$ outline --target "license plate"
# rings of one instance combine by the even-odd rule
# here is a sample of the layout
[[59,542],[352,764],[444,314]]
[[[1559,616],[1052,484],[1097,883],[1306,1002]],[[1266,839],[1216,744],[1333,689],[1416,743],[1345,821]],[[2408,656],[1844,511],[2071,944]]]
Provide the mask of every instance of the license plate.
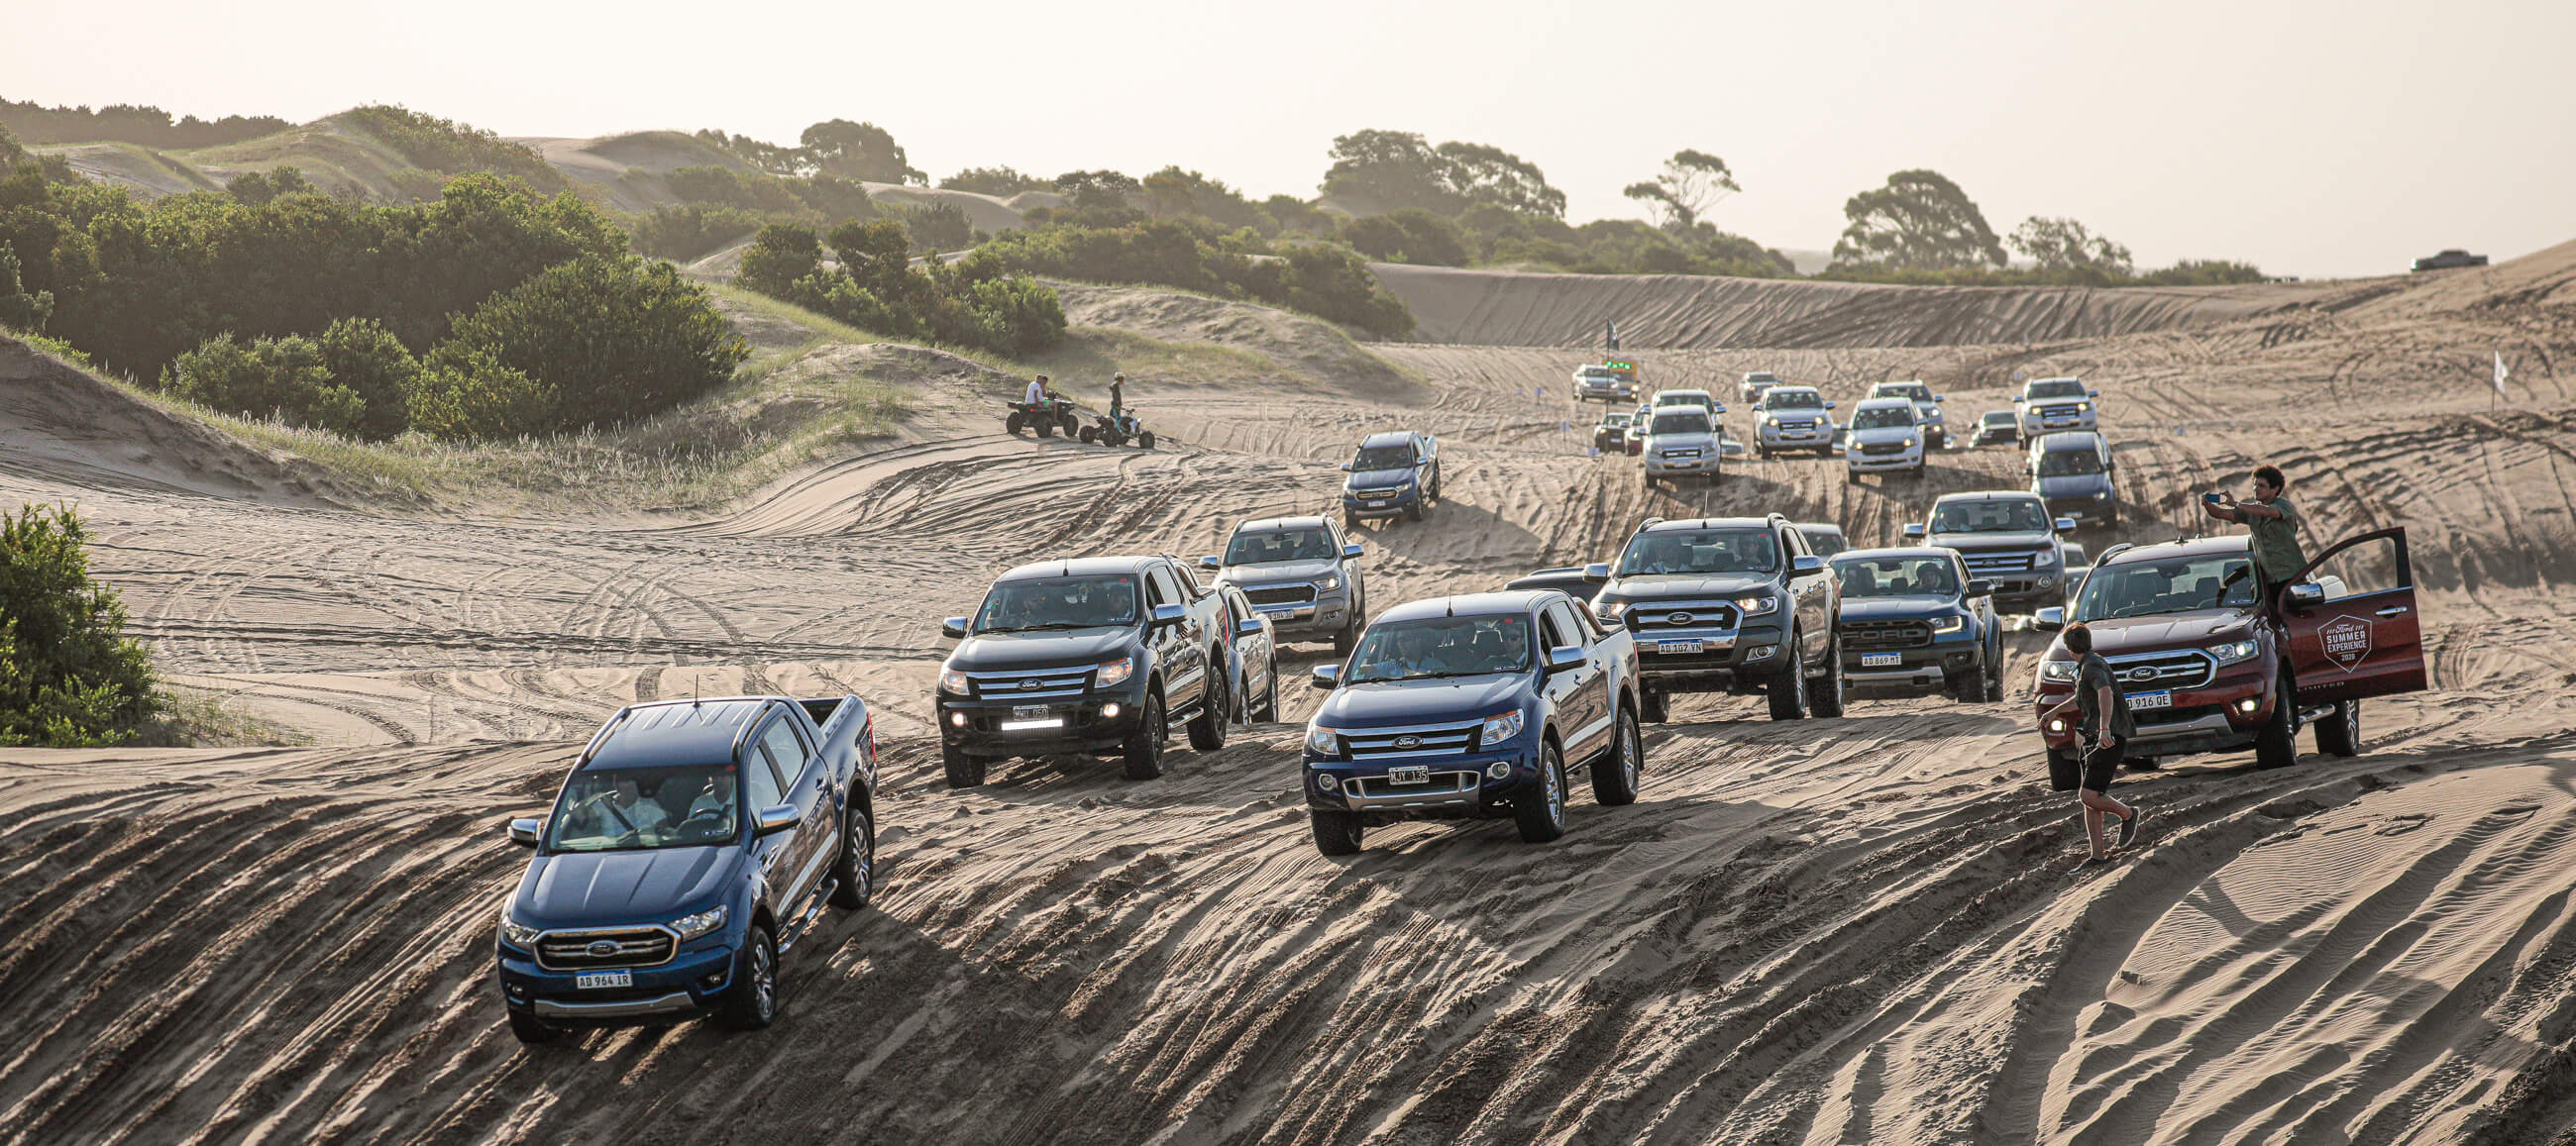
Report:
[[2168,709],[2173,706],[2171,690],[2157,690],[2149,692],[2126,693],[2126,700],[2131,710]]
[[1016,719],[1032,719],[1043,718],[1051,714],[1047,706],[1015,706],[1012,710],[1012,716]]
[[1428,766],[1398,766],[1390,769],[1388,775],[1389,783],[1399,785],[1428,784],[1430,778]]
[[1388,504],[1386,500],[1369,500],[1364,503],[1368,508],[1378,508],[1383,507]]
[[1011,720],[1000,722],[999,727],[1002,731],[1014,731],[1061,728],[1065,724],[1061,718],[1047,718],[1045,719]]
[[1656,652],[1661,655],[1687,655],[1703,653],[1706,644],[1700,640],[1659,640],[1656,644]]
[[632,986],[632,973],[626,970],[616,970],[580,973],[576,974],[576,989],[624,988]]
[[1889,667],[1902,666],[1902,655],[1894,653],[1867,653],[1862,656],[1861,660],[1864,667]]

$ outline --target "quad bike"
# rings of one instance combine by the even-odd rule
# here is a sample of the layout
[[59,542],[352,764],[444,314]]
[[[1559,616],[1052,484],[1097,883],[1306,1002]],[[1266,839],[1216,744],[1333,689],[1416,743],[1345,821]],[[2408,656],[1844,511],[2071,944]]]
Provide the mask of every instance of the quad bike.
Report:
[[1087,444],[1095,442],[1115,447],[1123,445],[1132,440],[1140,448],[1151,449],[1155,448],[1156,436],[1152,431],[1141,427],[1141,423],[1131,414],[1122,412],[1117,418],[1107,414],[1099,415],[1095,425],[1080,427],[1079,439]]
[[1060,427],[1065,436],[1072,437],[1080,424],[1073,401],[1051,393],[1047,400],[1039,403],[1012,402],[1007,405],[1011,411],[1006,420],[1008,431],[1016,436],[1025,428],[1034,428],[1040,437],[1051,437]]

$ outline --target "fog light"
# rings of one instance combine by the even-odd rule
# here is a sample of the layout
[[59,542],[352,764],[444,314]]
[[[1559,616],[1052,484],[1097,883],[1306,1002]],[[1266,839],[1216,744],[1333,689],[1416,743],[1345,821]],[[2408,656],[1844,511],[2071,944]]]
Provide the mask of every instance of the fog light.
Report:
[[1745,659],[1748,663],[1768,659],[1776,653],[1776,646],[1765,645],[1755,647],[1749,650]]
[[1335,775],[1327,773],[1317,773],[1315,779],[1316,787],[1321,792],[1328,794],[1337,793],[1340,787],[1340,781]]
[[964,727],[967,723],[967,717],[965,713],[961,712],[952,712],[950,719],[953,726],[960,727]]
[[1489,765],[1486,771],[1490,779],[1499,780],[1505,779],[1510,775],[1511,765],[1509,761],[1496,761]]
[[701,982],[702,986],[709,989],[720,987],[724,982],[726,972],[718,971],[702,977]]
[[2047,731],[2053,734],[2062,733],[2067,730],[2067,725],[2065,720],[2061,718],[2051,718],[2047,724]]
[[1103,718],[1115,718],[1119,716],[1121,711],[1121,706],[1115,702],[1106,703],[1101,707],[1100,714]]
[[2240,713],[2249,715],[2253,713],[2260,707],[2260,697],[2246,697],[2235,702],[2235,706]]

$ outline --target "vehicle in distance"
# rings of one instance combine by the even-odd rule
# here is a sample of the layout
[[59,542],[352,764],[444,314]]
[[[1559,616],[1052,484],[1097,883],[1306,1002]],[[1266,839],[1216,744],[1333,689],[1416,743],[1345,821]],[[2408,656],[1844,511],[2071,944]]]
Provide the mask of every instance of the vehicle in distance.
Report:
[[1828,559],[1850,548],[1847,538],[1838,526],[1830,523],[1795,523],[1795,527],[1806,540],[1813,554]]
[[1653,407],[1651,402],[1639,404],[1632,413],[1626,433],[1626,453],[1631,456],[1642,456],[1645,438],[1651,423]]
[[2072,608],[2077,598],[2083,579],[2090,570],[2091,560],[2083,544],[2070,540],[2061,542],[2061,555],[2064,565],[2062,584],[2065,592],[2065,607]]
[[770,1025],[779,1011],[779,960],[815,925],[827,903],[855,911],[873,894],[876,748],[870,713],[857,696],[799,700],[770,695],[628,705],[610,717],[584,748],[545,817],[511,820],[509,836],[536,852],[498,920],[497,979],[512,1032],[523,1043],[547,1043],[568,1029],[665,1024],[705,1015],[744,1030]]
[[1577,368],[1571,377],[1577,401],[1601,400],[1614,403],[1635,400],[1638,393],[1637,368],[1633,361],[1613,359],[1603,363],[1585,365]]
[[1361,520],[1401,516],[1418,522],[1440,496],[1441,480],[1436,438],[1425,432],[1406,430],[1376,433],[1365,438],[1353,461],[1340,467],[1349,475],[1341,495],[1344,525],[1357,526]]
[[1598,592],[1602,582],[1590,574],[1585,567],[1574,566],[1541,569],[1511,580],[1504,585],[1505,591],[1538,590],[1543,589],[1561,591],[1587,606]]
[[[2426,688],[2427,675],[2404,528],[2391,528],[2338,540],[2266,600],[2255,579],[2245,535],[2110,548],[2100,555],[2084,582],[2072,615],[2086,624],[2128,701],[2136,728],[2124,757],[2139,764],[2185,754],[2253,749],[2261,767],[2285,766],[2297,760],[2296,732],[2302,723],[2314,723],[2318,750],[2340,757],[2359,753],[2361,700]],[[2049,716],[2073,691],[2077,663],[2060,640],[2047,651],[2036,670],[2035,713],[2060,790],[2073,788],[2077,749],[2072,712]],[[2067,613],[2052,607],[2035,616],[2035,628],[2059,630]]]
[[1698,389],[1675,389],[1657,392],[1649,405],[1651,410],[1660,411],[1673,406],[1697,406],[1703,408],[1713,420],[1726,411],[1726,407],[1707,391]]
[[1302,772],[1314,843],[1325,856],[1360,851],[1366,827],[1408,818],[1477,818],[1510,815],[1525,842],[1553,841],[1564,833],[1569,769],[1585,769],[1599,803],[1615,806],[1634,802],[1644,765],[1637,704],[1635,643],[1626,631],[1595,626],[1572,598],[1556,591],[1518,591],[1416,601],[1393,607],[1372,621],[1347,664],[1316,667],[1315,686],[1331,690],[1307,728]]
[[1628,427],[1635,421],[1636,414],[1632,411],[1619,410],[1602,414],[1593,431],[1593,447],[1604,453],[1618,453],[1625,451]]
[[1647,519],[1631,537],[1616,562],[1587,567],[1606,581],[1592,603],[1603,624],[1623,627],[1635,637],[1641,667],[1640,716],[1649,723],[1666,720],[1672,694],[1716,692],[1766,696],[1773,719],[1841,716],[1843,677],[1832,632],[1840,595],[1825,561],[1813,554],[1799,531],[1781,517],[1678,520]]
[[2012,399],[2019,408],[2018,435],[2023,443],[2049,432],[2064,430],[2095,430],[2099,426],[2093,402],[2099,391],[2089,389],[2077,378],[2032,379],[2025,384],[2024,393]]
[[1945,495],[1938,499],[1923,523],[1907,523],[1901,531],[1908,540],[1958,550],[1971,574],[1993,584],[1997,610],[2021,613],[2062,602],[2063,555],[2058,535],[2074,530],[2073,520],[2052,517],[2039,495],[2018,491],[1987,491]]
[[1796,449],[1811,449],[1821,456],[1830,456],[1835,450],[1836,429],[1830,411],[1837,407],[1813,387],[1778,385],[1768,388],[1752,407],[1756,433],[1754,452],[1765,458],[1774,452]]
[[2017,413],[2010,410],[1988,411],[1981,416],[1976,434],[1970,445],[1977,447],[2002,444],[2020,444]]
[[1052,560],[1018,566],[996,579],[974,615],[943,620],[942,636],[960,642],[942,666],[934,699],[946,779],[951,789],[982,785],[991,760],[1085,753],[1119,756],[1130,780],[1159,777],[1171,721],[1185,721],[1192,747],[1208,752],[1222,746],[1227,727],[1225,612],[1218,594],[1202,589],[1174,558],[1156,555]]
[[2472,254],[2462,249],[2446,249],[2434,255],[2413,260],[2412,270],[2420,272],[2432,270],[2482,266],[2489,265],[2488,256]]
[[1916,405],[1902,397],[1868,398],[1857,405],[1845,436],[1844,449],[1847,481],[1857,483],[1863,474],[1900,472],[1920,474],[1925,466],[1924,438],[1916,422]]
[[1836,628],[1848,686],[1854,697],[1914,697],[1941,694],[1963,703],[1993,702],[2003,699],[2001,629],[1992,606],[1992,585],[1971,576],[1956,550],[1934,547],[1848,550],[1831,558],[1841,596]]
[[1933,393],[1925,383],[1918,380],[1880,382],[1873,387],[1870,398],[1902,397],[1914,404],[1916,415],[1916,425],[1922,433],[1927,449],[1940,448],[1947,443],[1945,416],[1939,404],[1944,397]]
[[2107,439],[2094,431],[2046,433],[2031,442],[2027,460],[2032,482],[2031,491],[2042,498],[2051,516],[2073,519],[2080,526],[2116,527],[2119,515],[2113,478],[2117,463]]
[[1275,623],[1257,609],[1240,589],[1230,584],[1218,584],[1211,591],[1221,599],[1231,637],[1226,647],[1230,662],[1226,665],[1227,693],[1234,705],[1228,719],[1239,718],[1247,725],[1255,721],[1275,721],[1279,718],[1278,693],[1280,685],[1277,655],[1279,643]]
[[1782,380],[1772,371],[1751,371],[1743,374],[1740,384],[1739,392],[1743,401],[1752,402],[1758,400],[1768,388],[1782,384]]
[[1721,447],[1715,418],[1694,402],[1657,406],[1650,418],[1642,452],[1643,484],[1650,489],[1662,480],[1704,477],[1713,485],[1722,479]]
[[1238,587],[1256,610],[1272,622],[1278,641],[1329,639],[1338,654],[1347,655],[1365,619],[1365,578],[1358,562],[1364,552],[1325,517],[1266,518],[1237,524],[1221,554],[1201,557],[1201,567],[1214,571],[1216,584]]

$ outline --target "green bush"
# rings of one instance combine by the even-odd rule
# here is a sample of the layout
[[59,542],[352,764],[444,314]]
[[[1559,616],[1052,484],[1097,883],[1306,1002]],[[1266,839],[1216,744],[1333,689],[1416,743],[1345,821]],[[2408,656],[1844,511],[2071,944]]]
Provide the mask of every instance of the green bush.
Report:
[[974,229],[965,211],[955,204],[942,202],[904,207],[898,216],[914,249],[926,253],[959,250],[972,245]]
[[789,224],[771,224],[761,228],[745,254],[736,281],[745,288],[774,297],[791,299],[796,297],[798,283],[817,272],[820,265],[821,245],[813,229]]
[[401,433],[408,424],[407,407],[421,375],[421,365],[393,333],[374,319],[342,318],[332,323],[314,342],[331,382],[354,393],[365,405],[354,430],[358,436],[373,440],[389,439]]
[[959,295],[965,311],[976,318],[985,335],[980,344],[1021,357],[1042,353],[1060,344],[1068,325],[1058,294],[1027,276],[1016,275],[966,284]]
[[761,215],[735,207],[688,205],[657,209],[638,220],[631,235],[634,247],[639,253],[680,262],[693,262],[757,230],[763,224]]
[[1003,197],[1013,196],[1022,192],[1050,188],[1049,181],[1023,174],[1007,166],[969,168],[940,181],[939,188]]
[[1359,255],[1339,245],[1310,243],[1283,244],[1276,250],[1249,231],[1221,232],[1205,219],[1183,218],[1106,228],[1058,225],[1008,232],[977,248],[958,264],[958,271],[971,280],[1021,273],[1098,282],[1160,285],[1233,298],[1247,298],[1320,316],[1388,338],[1400,338],[1413,330],[1413,319],[1402,302],[1384,289]]
[[[704,288],[683,279],[671,265],[623,255],[615,257],[586,256],[547,269],[526,282],[493,297],[456,323],[450,344],[459,351],[476,352],[543,384],[554,396],[554,412],[534,423],[510,427],[523,434],[619,423],[666,409],[723,385],[750,351],[709,303]],[[433,370],[466,360],[433,353]]]
[[269,172],[249,171],[236,177],[226,185],[227,193],[247,204],[260,205],[284,195],[319,193],[317,189],[300,170],[290,165],[279,165]]
[[23,289],[19,260],[9,243],[0,242],[0,329],[32,334],[42,332],[54,306],[51,292],[28,292]]
[[163,381],[163,389],[210,408],[253,418],[275,417],[294,424],[355,435],[365,418],[367,403],[353,390],[334,381],[318,346],[306,337],[258,338],[246,345],[225,334],[177,357]]
[[450,343],[433,350],[408,403],[407,416],[413,428],[433,438],[451,441],[467,441],[530,433],[555,418],[556,394],[542,383],[503,363],[490,348]]
[[140,644],[123,636],[126,611],[116,591],[88,576],[84,529],[77,515],[68,509],[28,505],[14,516],[0,510],[0,746],[104,747],[125,742],[162,708],[149,659]]
[[45,107],[33,102],[20,103],[0,99],[0,131],[9,131],[35,144],[117,141],[159,148],[199,148],[239,142],[283,131],[294,125],[273,116],[228,116],[208,122],[191,115],[174,121],[166,111],[154,106],[113,105],[93,110],[86,106]]
[[910,263],[911,238],[902,224],[890,219],[836,226],[827,238],[840,268],[827,271],[820,266],[821,240],[804,228],[777,224],[763,229],[748,251],[737,284],[805,307],[857,327],[895,337],[927,339],[1019,356],[1041,353],[1060,344],[1068,324],[1054,291],[991,260],[953,267],[915,268]]
[[487,172],[518,177],[539,190],[558,191],[566,189],[566,180],[531,147],[501,139],[494,133],[392,105],[371,105],[345,112],[346,118],[387,144],[416,166],[453,175],[474,172]]
[[1383,261],[1455,267],[1467,265],[1471,258],[1460,226],[1420,208],[1403,208],[1388,213],[1351,219],[1340,228],[1340,239],[1357,251]]

